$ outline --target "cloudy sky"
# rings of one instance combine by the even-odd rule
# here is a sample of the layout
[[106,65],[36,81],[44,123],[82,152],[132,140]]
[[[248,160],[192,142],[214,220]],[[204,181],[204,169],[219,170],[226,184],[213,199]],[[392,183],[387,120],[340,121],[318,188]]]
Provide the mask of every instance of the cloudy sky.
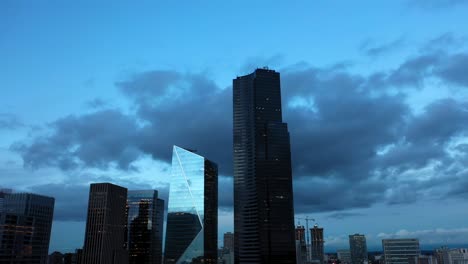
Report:
[[327,252],[347,247],[347,234],[366,233],[370,250],[381,250],[380,239],[388,237],[420,237],[423,249],[437,246],[468,244],[468,26],[468,0],[324,1],[140,1],[136,4],[110,2],[6,1],[0,3],[0,186],[56,197],[56,205],[50,250],[72,251],[83,244],[89,182],[112,182],[132,189],[155,188],[167,199],[172,144],[191,147],[220,165],[220,233],[233,230],[232,209],[232,78],[252,72],[255,68],[267,66],[281,72],[284,120],[288,122],[291,136],[294,180],[295,211],[298,218],[313,217],[325,230]]

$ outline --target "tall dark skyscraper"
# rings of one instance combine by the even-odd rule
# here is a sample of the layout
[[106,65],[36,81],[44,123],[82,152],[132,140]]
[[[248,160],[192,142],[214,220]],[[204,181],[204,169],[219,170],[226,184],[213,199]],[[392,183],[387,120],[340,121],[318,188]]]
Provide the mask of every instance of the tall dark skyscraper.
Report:
[[128,254],[124,247],[124,240],[125,234],[127,189],[110,183],[98,183],[90,185],[90,189],[87,220],[82,260],[82,264],[107,264],[128,263]]
[[168,207],[165,249],[165,264],[181,264],[196,263],[213,264],[217,263],[218,205],[218,170],[216,164],[190,150],[174,146],[173,150]]
[[129,264],[158,264],[162,263],[162,241],[164,210],[164,201],[158,198],[158,192],[155,190],[138,190],[134,191],[128,191],[126,212],[127,216],[126,231],[126,239],[125,244],[129,254]]
[[366,239],[364,235],[356,234],[352,235],[349,235],[349,241],[351,257],[351,263],[354,264],[363,264],[368,262],[368,256]]
[[324,237],[323,228],[319,228],[316,224],[314,227],[310,229],[311,235],[311,259],[313,263],[318,263],[323,264],[324,262]]
[[0,263],[17,263],[46,264],[48,259],[48,253],[55,199],[54,198],[28,193],[14,193],[4,195],[3,202],[3,211],[0,215]]
[[282,122],[282,115],[280,81],[280,73],[267,69],[257,69],[251,74],[233,79],[233,110],[234,148],[233,152],[234,162],[234,216],[235,250],[235,263],[296,263],[294,218],[291,165],[289,134],[287,124]]

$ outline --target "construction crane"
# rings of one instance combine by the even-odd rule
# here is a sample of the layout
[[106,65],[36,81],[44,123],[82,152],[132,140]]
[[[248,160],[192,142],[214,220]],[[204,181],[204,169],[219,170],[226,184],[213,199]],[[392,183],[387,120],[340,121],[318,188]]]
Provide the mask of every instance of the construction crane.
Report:
[[310,216],[305,216],[305,218],[297,217],[295,218],[299,220],[298,223],[300,226],[300,220],[305,220],[306,222],[306,245],[307,257],[307,261],[311,261],[311,253],[309,249],[310,245],[309,235],[310,235],[309,225],[309,221],[311,221],[315,222],[315,219],[313,218],[308,217]]

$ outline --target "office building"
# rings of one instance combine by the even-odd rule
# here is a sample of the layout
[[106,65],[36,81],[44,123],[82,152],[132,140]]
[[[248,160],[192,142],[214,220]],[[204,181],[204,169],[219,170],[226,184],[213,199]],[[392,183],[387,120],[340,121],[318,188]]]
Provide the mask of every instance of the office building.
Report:
[[310,229],[311,239],[311,262],[314,263],[318,263],[323,264],[324,262],[324,243],[323,232],[323,228],[319,228],[316,224],[314,227]]
[[223,241],[223,247],[226,251],[227,250],[232,253],[234,252],[234,234],[232,232],[228,232],[224,234]]
[[197,154],[194,151],[175,146],[174,145],[173,150],[168,207],[165,249],[165,264],[180,263],[205,263],[212,264],[217,263],[217,247],[218,179],[218,170],[216,164]]
[[277,263],[292,264],[296,263],[293,197],[290,146],[289,134],[287,124],[282,121],[282,113],[280,83],[280,74],[274,70],[264,69],[258,69],[249,75],[238,77],[233,80],[233,116],[234,200],[235,263]]
[[418,258],[420,254],[419,239],[383,239],[382,242],[383,251],[385,262],[387,264],[405,264],[414,263],[416,258]]
[[17,263],[46,264],[48,259],[48,253],[55,200],[53,198],[35,194],[27,193],[14,193],[10,194],[6,194],[3,199],[3,211],[0,215],[0,263]]
[[94,183],[90,187],[87,218],[82,260],[82,264],[120,264],[124,264],[128,263],[128,252],[124,248],[124,240],[125,234],[127,189],[110,183]]
[[337,257],[341,264],[350,264],[351,262],[351,255],[350,250],[346,249],[340,249],[338,250],[337,251]]
[[128,191],[127,197],[126,218],[126,233],[125,246],[128,251],[130,264],[158,264],[162,263],[162,245],[164,210],[164,201],[158,198],[158,192],[155,190],[137,190],[133,191]]
[[461,249],[452,249],[445,251],[443,255],[444,263],[445,264],[468,264],[468,249],[464,248],[459,248]]
[[444,255],[446,251],[449,251],[449,248],[445,246],[442,246],[442,247],[434,249],[434,255],[437,260],[437,264],[445,264],[444,261]]
[[351,257],[351,263],[354,264],[361,264],[368,263],[368,256],[366,239],[364,235],[356,234],[352,235],[349,235],[349,241]]

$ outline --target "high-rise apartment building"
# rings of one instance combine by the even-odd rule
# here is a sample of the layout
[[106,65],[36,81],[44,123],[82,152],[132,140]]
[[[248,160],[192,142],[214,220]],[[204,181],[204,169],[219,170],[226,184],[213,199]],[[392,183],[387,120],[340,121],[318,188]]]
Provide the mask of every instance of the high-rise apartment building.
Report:
[[27,193],[11,193],[4,195],[3,202],[3,211],[0,215],[0,263],[17,263],[46,264],[48,259],[48,253],[55,200],[53,198],[35,194]]
[[90,187],[87,218],[82,260],[82,264],[124,264],[128,263],[128,253],[124,248],[124,243],[125,233],[127,189],[110,183],[94,183]]
[[235,263],[280,263],[291,264],[296,263],[293,198],[289,132],[286,124],[282,120],[282,113],[280,83],[280,74],[274,70],[264,69],[258,69],[249,75],[238,77],[233,80],[233,113],[234,203]]
[[383,239],[382,242],[385,264],[407,264],[414,263],[417,259],[420,254],[419,239]]
[[351,263],[354,264],[361,264],[368,263],[368,255],[366,239],[364,235],[356,234],[352,235],[349,235],[349,241],[351,257]]
[[311,259],[312,263],[318,263],[323,264],[324,262],[324,237],[323,228],[319,228],[316,224],[314,227],[310,229],[311,239]]
[[158,198],[158,192],[155,190],[134,190],[128,192],[127,196],[126,219],[127,219],[126,226],[125,246],[128,251],[130,264],[158,264],[162,263],[162,245],[164,210],[164,201]]
[[164,259],[166,264],[179,263],[199,263],[212,264],[217,263],[217,227],[218,220],[217,216],[218,210],[218,170],[216,164],[188,149],[174,146],[173,149],[168,208],[165,249]]
[[298,225],[295,230],[296,248],[296,256],[297,264],[307,264],[308,262],[308,258],[307,245],[305,236],[306,234],[306,230],[304,226]]

